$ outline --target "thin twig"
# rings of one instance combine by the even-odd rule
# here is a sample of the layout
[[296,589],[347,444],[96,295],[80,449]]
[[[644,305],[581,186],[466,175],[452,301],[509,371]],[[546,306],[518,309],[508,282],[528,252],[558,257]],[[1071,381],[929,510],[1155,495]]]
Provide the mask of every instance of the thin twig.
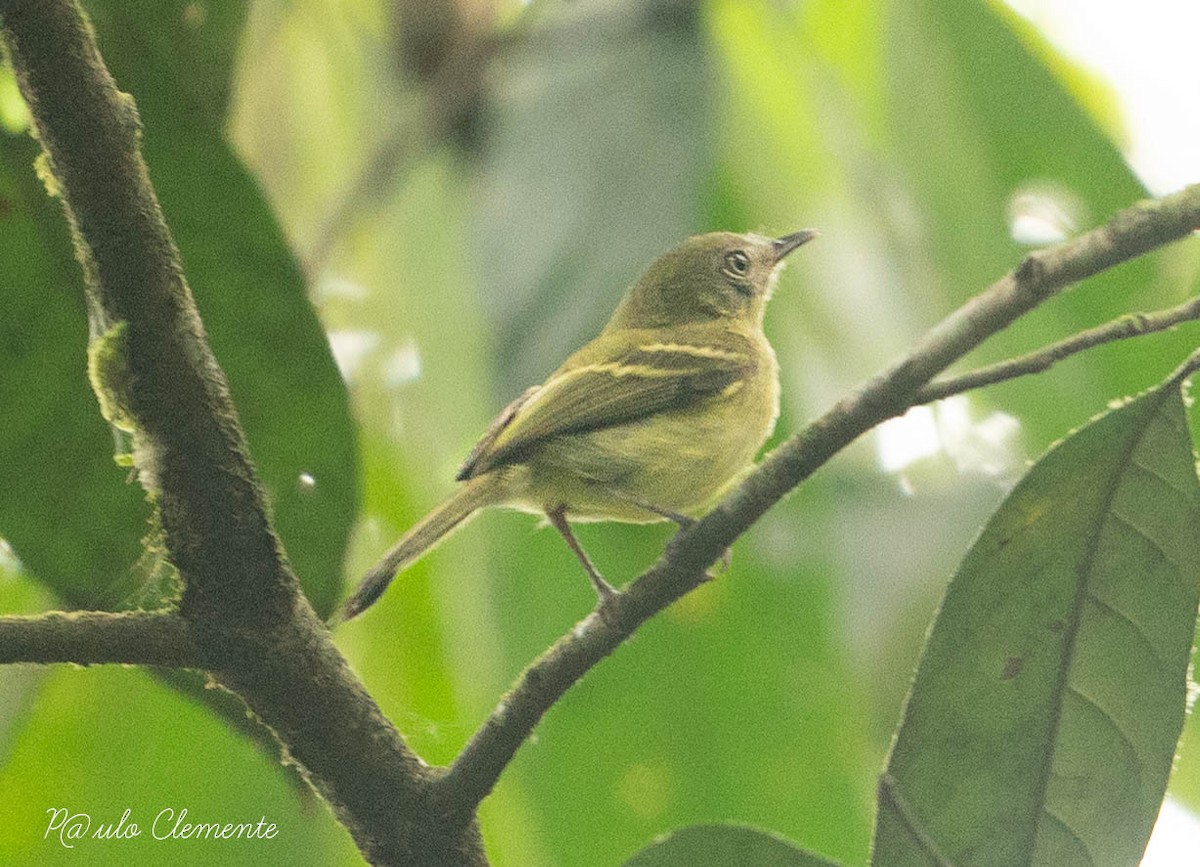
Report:
[[189,624],[175,612],[140,611],[116,613],[89,611],[85,612],[53,612],[29,617],[11,616],[0,617],[0,664],[19,663],[134,664],[180,668],[201,667],[203,660],[201,651],[194,642]]
[[593,613],[529,666],[459,755],[445,776],[434,784],[436,804],[450,814],[469,814],[493,787],[501,772],[544,714],[577,681],[635,631],[641,623],[705,581],[705,571],[763,513],[847,445],[884,420],[901,414],[920,399],[922,390],[933,377],[988,338],[1069,285],[1183,237],[1200,227],[1200,184],[1156,202],[1141,203],[1116,215],[1106,224],[1058,246],[1029,254],[1019,266],[930,330],[907,356],[873,378],[767,456],[759,467],[705,517],[675,537],[660,560],[629,587],[607,601],[604,619]]
[[1200,296],[1172,308],[1146,313],[1131,313],[1024,355],[959,375],[936,379],[920,390],[913,404],[926,403],[978,388],[1026,375],[1043,372],[1065,358],[1103,344],[1167,330],[1181,323],[1200,319]]

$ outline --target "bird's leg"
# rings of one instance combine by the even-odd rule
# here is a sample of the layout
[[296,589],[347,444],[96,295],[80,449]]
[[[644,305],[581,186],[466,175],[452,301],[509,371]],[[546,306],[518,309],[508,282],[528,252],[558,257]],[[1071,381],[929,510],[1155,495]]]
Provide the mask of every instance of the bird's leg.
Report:
[[696,523],[695,519],[677,512],[657,506],[636,495],[621,489],[608,486],[604,486],[604,490],[610,495],[627,503],[657,515],[676,524],[682,530],[687,529]]
[[[631,504],[671,521],[677,525],[680,531],[687,530],[697,522],[694,518],[655,505],[639,497],[617,489],[607,489],[612,495],[624,500]],[[731,548],[725,548],[719,560],[723,571],[729,570],[732,554]]]
[[601,576],[574,535],[566,518],[566,507],[564,503],[546,510],[547,518],[564,539],[569,547],[574,553],[587,573],[597,593],[601,607],[617,595],[617,591]]
[[631,498],[630,502],[665,519],[669,520],[676,524],[681,531],[688,529],[696,523],[695,519],[677,512],[662,508],[656,506],[639,498]]

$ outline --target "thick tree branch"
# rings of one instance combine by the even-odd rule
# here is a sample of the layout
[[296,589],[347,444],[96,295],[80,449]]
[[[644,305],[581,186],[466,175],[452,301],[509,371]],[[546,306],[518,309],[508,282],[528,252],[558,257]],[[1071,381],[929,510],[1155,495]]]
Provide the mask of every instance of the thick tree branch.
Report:
[[19,663],[74,663],[84,665],[114,663],[172,667],[202,667],[202,653],[193,641],[189,624],[175,612],[132,612],[52,612],[30,617],[12,616],[0,617],[0,664]]
[[139,149],[140,123],[132,98],[118,91],[99,54],[89,25],[74,0],[0,0],[0,32],[66,211],[85,277],[90,309],[103,330],[121,324],[124,374],[107,397],[133,425],[139,476],[158,502],[166,547],[185,584],[179,612],[216,681],[242,697],[253,712],[275,732],[312,784],[327,799],[368,859],[381,864],[483,864],[484,860],[475,825],[467,819],[454,826],[430,815],[425,797],[430,770],[409,750],[349,668],[304,597],[268,520],[265,503],[222,371],[213,357]]
[[913,403],[918,405],[1022,376],[1043,372],[1067,357],[1107,343],[1167,330],[1184,322],[1200,319],[1200,298],[1195,298],[1175,307],[1148,313],[1131,313],[1024,355],[959,375],[937,379],[922,388]]
[[1030,310],[1073,283],[1179,239],[1200,228],[1200,184],[1158,201],[1141,203],[1115,216],[1106,224],[1058,246],[1032,253],[1015,269],[931,329],[909,354],[873,378],[767,456],[758,469],[699,522],[675,536],[661,560],[606,605],[603,612],[593,612],[528,668],[460,754],[445,777],[435,784],[437,803],[448,812],[469,814],[486,794],[545,712],[576,682],[652,616],[705,581],[705,571],[764,512],[860,435],[922,400],[922,390],[937,373]]

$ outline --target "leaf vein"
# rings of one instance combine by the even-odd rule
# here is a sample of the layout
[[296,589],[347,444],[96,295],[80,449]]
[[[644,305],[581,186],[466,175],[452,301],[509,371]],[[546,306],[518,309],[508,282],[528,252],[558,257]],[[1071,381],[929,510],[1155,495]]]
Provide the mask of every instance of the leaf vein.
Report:
[[1109,511],[1109,517],[1132,531],[1149,544],[1172,569],[1180,580],[1185,573],[1181,565],[1168,554],[1161,544],[1146,531],[1134,523],[1132,519],[1114,509]]
[[1190,506],[1194,501],[1194,492],[1185,490],[1158,470],[1140,460],[1136,456],[1131,461],[1132,465],[1156,479],[1167,488],[1185,500]]
[[1131,755],[1131,763],[1137,770],[1140,779],[1142,775],[1142,765],[1137,748],[1132,740],[1118,724],[1112,714],[1105,710],[1099,703],[1082,692],[1076,685],[1068,683],[1068,691],[1096,711],[1112,728]]
[[1168,670],[1169,666],[1161,657],[1156,647],[1150,639],[1147,631],[1138,624],[1131,616],[1117,608],[1097,595],[1093,590],[1089,589],[1087,598],[1099,607],[1115,616],[1130,626],[1138,637],[1147,648],[1160,670]]
[[1164,404],[1159,407],[1155,417],[1167,424],[1172,431],[1183,436],[1189,441],[1191,438],[1191,434],[1183,415],[1178,413],[1167,412],[1168,405]]
[[1049,806],[1043,805],[1042,810],[1043,814],[1063,829],[1068,836],[1075,842],[1087,859],[1089,864],[1095,865],[1096,861],[1082,837],[1064,820],[1052,811]]

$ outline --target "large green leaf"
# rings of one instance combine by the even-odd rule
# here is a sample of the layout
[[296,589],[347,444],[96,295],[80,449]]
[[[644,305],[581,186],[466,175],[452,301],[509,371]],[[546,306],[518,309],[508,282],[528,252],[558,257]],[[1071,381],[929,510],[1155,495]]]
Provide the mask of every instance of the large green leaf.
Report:
[[989,522],[951,582],[926,646],[881,789],[873,860],[880,865],[968,864],[1125,865],[1138,861],[1160,806],[1185,714],[1189,666],[1200,588],[1200,491],[1178,382],[1171,381],[1102,416],[1068,438],[1037,463]]
[[[92,7],[100,48],[119,85],[133,93],[142,115],[146,158],[215,350],[228,375],[259,471],[269,492],[276,524],[313,604],[323,613],[331,611],[341,589],[341,562],[356,503],[355,440],[344,389],[296,265],[258,189],[224,142],[222,128],[234,38],[241,25],[243,4],[144,3],[138,6],[98,3]],[[72,261],[62,216],[32,180],[32,143],[24,136],[4,136],[0,193],[9,205],[0,232],[6,274],[0,344],[5,372],[3,397],[11,421],[0,434],[0,481],[7,493],[0,507],[0,533],[10,539],[28,571],[53,588],[71,605],[111,607],[136,603],[138,576],[130,574],[149,509],[111,460],[113,445],[98,416],[84,376],[85,321],[78,266]]]
[[342,560],[357,504],[356,447],[345,388],[306,290],[305,281],[260,190],[231,149],[223,133],[236,37],[243,24],[245,3],[226,1],[201,5],[175,0],[169,3],[97,3],[93,12],[101,50],[119,85],[134,94],[146,129],[143,150],[216,355],[226,371],[258,470],[270,496],[274,522],[309,597],[320,615],[329,614],[342,592]]
[[689,827],[675,831],[642,850],[627,861],[625,867],[726,867],[730,865],[754,865],[758,867],[833,867],[833,863],[804,851],[775,835],[749,827],[730,825],[704,825]]
[[4,215],[0,222],[0,370],[0,400],[5,408],[0,442],[0,535],[8,539],[28,572],[41,578],[70,604],[97,607],[120,607],[136,592],[130,567],[137,558],[148,510],[136,485],[126,485],[126,472],[112,464],[114,441],[99,414],[86,380],[86,347],[88,332],[78,265],[73,260],[67,229],[58,203],[48,198],[31,167],[38,148],[26,134],[0,134],[0,195]]

